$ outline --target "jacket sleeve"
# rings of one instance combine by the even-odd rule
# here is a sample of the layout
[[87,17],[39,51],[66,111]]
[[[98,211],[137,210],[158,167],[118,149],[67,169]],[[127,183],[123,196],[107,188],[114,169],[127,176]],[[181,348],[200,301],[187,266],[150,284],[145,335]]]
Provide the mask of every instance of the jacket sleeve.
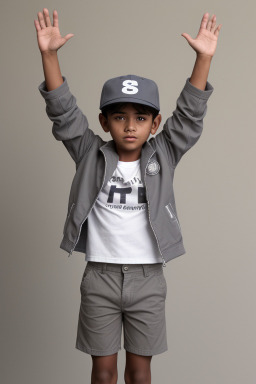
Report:
[[163,130],[155,137],[157,144],[161,146],[163,150],[167,152],[172,166],[176,167],[182,156],[198,141],[203,129],[203,119],[206,114],[207,108],[207,101],[214,89],[211,84],[207,82],[205,90],[203,91],[195,87],[189,82],[189,78],[187,78],[185,85],[177,101],[176,108],[172,116],[167,119],[163,127]]
[[46,112],[49,118],[53,123],[52,132],[56,140],[62,141],[64,145],[75,162],[78,163],[82,157],[90,147],[96,135],[94,133],[88,126],[88,122],[86,117],[79,108],[76,103],[76,99],[70,91],[66,78],[63,76],[63,83],[57,88],[51,91],[47,91],[45,80],[40,84],[38,88],[46,103]]

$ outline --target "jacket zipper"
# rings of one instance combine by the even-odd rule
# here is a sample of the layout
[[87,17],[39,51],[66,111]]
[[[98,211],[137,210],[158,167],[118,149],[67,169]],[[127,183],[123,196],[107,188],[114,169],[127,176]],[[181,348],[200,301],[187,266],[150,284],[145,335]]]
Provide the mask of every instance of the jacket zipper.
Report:
[[105,160],[105,164],[106,162],[105,166],[103,182],[98,194],[97,195],[95,200],[88,214],[82,222],[80,226],[79,231],[78,237],[73,248],[73,250],[72,248],[70,252],[68,256],[69,258],[70,256],[74,250],[79,240],[82,226],[85,221],[89,215],[92,209],[93,208],[96,201],[102,188],[104,184],[106,173],[107,163],[105,155],[103,151],[101,152],[103,153]]
[[72,210],[74,205],[76,204],[73,202],[69,210],[67,218],[65,227],[64,228],[64,232],[65,234],[66,225],[67,227],[67,222]]
[[[166,263],[161,251],[159,244],[158,239],[151,223],[150,217],[149,200],[147,197],[148,206],[148,210],[149,222],[155,236],[157,243],[159,251],[163,260],[162,266],[165,267],[166,267]],[[146,165],[144,177],[145,187],[146,187],[146,191],[147,193],[146,178],[146,171],[147,165]],[[153,155],[151,155],[148,161],[149,161],[152,156]]]

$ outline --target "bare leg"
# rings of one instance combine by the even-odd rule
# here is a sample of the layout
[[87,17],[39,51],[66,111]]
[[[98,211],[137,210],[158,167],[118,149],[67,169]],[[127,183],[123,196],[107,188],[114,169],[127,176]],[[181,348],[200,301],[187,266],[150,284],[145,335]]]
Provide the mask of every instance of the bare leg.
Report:
[[105,356],[91,356],[92,358],[92,364],[93,362],[91,377],[91,384],[116,384],[117,382],[118,375],[117,368],[117,357],[118,353],[114,353],[116,354]]
[[124,376],[125,382],[127,384],[151,384],[151,372],[150,365],[152,357],[153,356],[143,356],[131,353],[127,351],[126,352],[126,364]]

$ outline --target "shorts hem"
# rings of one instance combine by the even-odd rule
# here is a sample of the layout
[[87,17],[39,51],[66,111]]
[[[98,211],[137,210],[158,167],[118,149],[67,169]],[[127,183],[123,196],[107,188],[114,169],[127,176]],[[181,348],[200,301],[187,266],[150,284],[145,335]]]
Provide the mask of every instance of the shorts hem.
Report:
[[153,351],[137,349],[133,347],[131,347],[124,345],[124,349],[129,352],[144,356],[151,356],[163,353],[167,351],[168,351],[168,347],[164,347],[163,349],[159,350],[151,350]]
[[77,342],[75,346],[75,348],[83,352],[91,355],[100,356],[105,356],[117,353],[120,349],[121,351],[121,346],[114,348],[111,350],[104,351],[93,349],[88,348]]

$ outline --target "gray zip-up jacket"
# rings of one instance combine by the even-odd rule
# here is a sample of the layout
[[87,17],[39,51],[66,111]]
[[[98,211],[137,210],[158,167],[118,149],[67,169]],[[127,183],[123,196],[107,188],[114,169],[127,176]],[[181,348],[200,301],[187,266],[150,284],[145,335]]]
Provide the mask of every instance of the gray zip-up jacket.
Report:
[[[148,217],[153,236],[157,244],[165,266],[168,261],[186,253],[176,209],[173,186],[174,171],[182,156],[198,141],[203,129],[203,119],[207,110],[207,101],[213,91],[212,85],[208,82],[204,91],[193,86],[187,79],[184,87],[177,101],[176,108],[172,116],[167,119],[161,131],[143,144],[140,158],[141,176],[145,185],[148,210]],[[115,149],[115,140],[105,141],[89,128],[87,119],[76,103],[76,99],[70,91],[66,78],[63,76],[63,84],[57,88],[48,92],[46,86],[45,81],[40,84],[38,88],[46,103],[46,113],[53,123],[52,132],[56,140],[61,140],[76,164],[76,172],[72,182],[69,198],[67,214],[63,231],[63,236],[60,247],[71,255],[73,251],[86,253],[87,218],[95,203],[100,191],[107,183],[116,168],[119,157]]]

